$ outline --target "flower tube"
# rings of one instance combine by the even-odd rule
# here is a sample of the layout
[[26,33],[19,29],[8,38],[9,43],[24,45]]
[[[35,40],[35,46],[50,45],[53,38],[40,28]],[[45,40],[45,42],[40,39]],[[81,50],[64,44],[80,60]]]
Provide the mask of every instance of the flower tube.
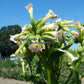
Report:
[[43,19],[42,23],[43,23],[47,20],[49,19],[53,19],[59,17],[51,10],[49,10],[49,12]]
[[78,59],[78,57],[74,57],[71,53],[65,50],[59,49],[58,48],[59,51],[64,52],[65,52],[70,59],[71,59],[71,62],[68,64],[72,64],[72,62]]
[[62,21],[61,24],[63,25],[68,24],[72,24],[73,23],[73,19],[72,21],[70,21],[64,20],[66,21]]

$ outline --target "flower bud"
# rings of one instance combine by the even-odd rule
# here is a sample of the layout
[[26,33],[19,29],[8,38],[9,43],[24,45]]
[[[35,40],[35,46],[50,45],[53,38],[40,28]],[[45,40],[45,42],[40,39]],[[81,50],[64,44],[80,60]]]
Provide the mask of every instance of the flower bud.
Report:
[[77,26],[73,25],[62,25],[65,27],[72,27],[72,28]]
[[77,48],[77,51],[79,54],[83,52],[83,49],[81,45],[80,44]]
[[71,33],[72,34],[74,35],[79,34],[77,32],[72,30]]
[[65,20],[67,21],[62,21],[61,24],[63,25],[68,24],[72,24],[73,23],[73,19],[72,21],[69,21]]

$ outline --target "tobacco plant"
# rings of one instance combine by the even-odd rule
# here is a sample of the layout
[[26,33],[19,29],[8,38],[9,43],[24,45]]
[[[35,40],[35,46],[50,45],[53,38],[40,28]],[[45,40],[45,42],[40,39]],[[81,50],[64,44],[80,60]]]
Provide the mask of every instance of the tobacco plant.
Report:
[[[66,20],[62,21],[61,19],[54,20],[54,22],[52,24],[48,22],[47,24],[46,21],[50,19],[54,19],[58,17],[57,13],[56,15],[52,10],[49,10],[49,11],[44,18],[42,18],[36,21],[34,21],[33,10],[33,5],[31,4],[29,4],[26,8],[28,11],[30,15],[31,23],[30,25],[26,25],[22,28],[22,32],[13,36],[9,39],[18,44],[19,48],[16,50],[15,55],[16,56],[18,56],[27,61],[29,65],[31,73],[32,76],[33,72],[31,65],[31,61],[34,59],[36,60],[37,64],[42,71],[42,72],[44,75],[43,81],[44,80],[46,84],[59,84],[59,80],[60,72],[62,65],[62,60],[64,60],[63,57],[66,56],[67,58],[67,65],[71,72],[69,76],[69,77],[65,83],[66,84],[69,82],[70,78],[71,77],[73,73],[75,73],[77,80],[77,84],[81,84],[81,79],[83,76],[82,74],[80,79],[79,75],[80,76],[78,71],[79,67],[79,66],[84,60],[83,58],[84,54],[84,27],[80,24],[82,23],[78,22],[75,24],[74,25],[73,20],[71,21]],[[80,43],[81,45],[82,46],[78,46],[77,53],[78,51],[78,56],[72,56],[74,55],[67,51],[71,46],[74,43]],[[22,65],[23,67],[23,71],[25,77],[25,73],[26,75],[24,68],[24,61]],[[79,33],[73,30],[73,28],[77,29],[79,32]],[[69,29],[72,28],[72,30]],[[71,37],[74,36],[74,38]]]

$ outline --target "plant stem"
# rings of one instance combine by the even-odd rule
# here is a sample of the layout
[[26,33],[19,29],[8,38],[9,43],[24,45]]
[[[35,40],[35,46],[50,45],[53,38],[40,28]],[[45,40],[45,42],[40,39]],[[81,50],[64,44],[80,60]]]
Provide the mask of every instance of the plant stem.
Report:
[[75,72],[77,83],[77,84],[81,84],[81,78],[80,80],[78,71]]
[[50,84],[51,84],[51,78],[50,71],[51,70],[47,69],[47,83]]
[[29,68],[32,76],[32,69],[30,60],[27,60],[28,64],[29,62]]

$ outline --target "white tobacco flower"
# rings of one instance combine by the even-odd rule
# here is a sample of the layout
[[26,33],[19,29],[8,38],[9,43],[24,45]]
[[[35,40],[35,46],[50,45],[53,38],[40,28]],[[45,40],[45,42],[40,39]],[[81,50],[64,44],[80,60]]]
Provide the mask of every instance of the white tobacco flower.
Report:
[[22,26],[22,32],[25,32],[26,30],[26,24],[23,28]]
[[73,19],[72,21],[69,21],[65,20],[60,23],[63,25],[68,24],[72,24],[73,23]]
[[53,31],[49,32],[45,32],[51,34],[56,37],[55,38],[55,39],[60,40],[62,40],[62,30],[57,31],[59,32]]
[[54,27],[54,23],[50,24],[43,25],[45,26],[41,28],[45,30],[51,29],[54,30],[52,29],[56,29]]
[[84,27],[82,25],[81,31],[84,31]]
[[65,52],[70,59],[71,59],[71,62],[68,64],[72,64],[72,62],[78,59],[78,57],[74,57],[71,53],[65,50],[59,49],[58,48],[59,51],[64,52]]
[[71,62],[68,64],[72,64],[72,62],[78,59],[78,57],[74,57],[72,54],[67,51],[64,52],[71,58]]
[[80,30],[82,26],[80,21],[75,23]]
[[72,28],[77,26],[70,24],[72,25],[66,25],[68,24],[62,26],[65,27],[72,27]]
[[44,27],[41,28],[45,30],[53,29],[51,30],[56,30],[57,31],[58,30],[58,26],[56,22],[51,24],[49,23],[48,22],[45,26],[44,24]]
[[48,15],[47,13],[46,17],[54,18],[57,18],[58,16],[50,9]]
[[14,42],[15,43],[19,42],[15,39],[19,34],[15,34],[17,35],[12,35],[10,36],[10,40]]
[[33,12],[33,7],[32,9],[33,6],[31,2],[29,5],[25,7],[29,12],[29,13]]
[[75,35],[79,34],[77,32],[72,30],[71,33],[71,34]]
[[63,27],[66,32],[70,32],[70,29],[67,27]]
[[79,20],[78,22],[75,23],[77,26],[81,24]]
[[49,32],[45,32],[51,34],[54,36],[56,36],[58,33],[56,31],[53,31]]
[[49,13],[44,17],[42,22],[40,23],[44,23],[46,20],[50,19],[53,19],[59,17],[51,10],[49,10]]
[[61,19],[59,19],[55,21],[58,23],[61,23]]

